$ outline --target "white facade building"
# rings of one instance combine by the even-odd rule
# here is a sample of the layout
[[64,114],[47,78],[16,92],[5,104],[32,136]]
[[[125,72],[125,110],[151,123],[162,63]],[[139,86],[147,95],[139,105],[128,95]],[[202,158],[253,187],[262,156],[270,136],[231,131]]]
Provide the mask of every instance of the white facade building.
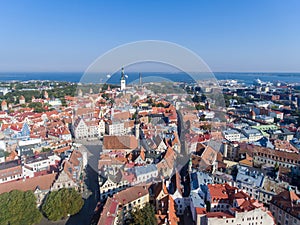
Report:
[[73,126],[73,133],[75,138],[78,139],[87,138],[88,136],[88,127],[82,118],[78,118],[75,122]]
[[238,130],[231,129],[227,129],[227,130],[222,131],[223,137],[229,141],[233,142],[235,141],[239,142],[241,138],[241,136],[240,132],[236,131]]
[[124,122],[112,122],[110,121],[105,124],[105,130],[108,135],[121,135],[125,133]]

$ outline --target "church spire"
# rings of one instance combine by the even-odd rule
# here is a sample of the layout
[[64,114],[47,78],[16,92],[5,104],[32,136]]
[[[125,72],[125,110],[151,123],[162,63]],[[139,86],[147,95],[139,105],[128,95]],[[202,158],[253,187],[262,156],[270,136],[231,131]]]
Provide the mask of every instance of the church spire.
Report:
[[126,76],[124,70],[124,68],[122,68],[121,73],[121,79],[120,84],[121,82],[121,91],[126,89],[126,79],[125,81]]
[[121,80],[125,80],[125,76],[124,69],[122,66],[121,75]]

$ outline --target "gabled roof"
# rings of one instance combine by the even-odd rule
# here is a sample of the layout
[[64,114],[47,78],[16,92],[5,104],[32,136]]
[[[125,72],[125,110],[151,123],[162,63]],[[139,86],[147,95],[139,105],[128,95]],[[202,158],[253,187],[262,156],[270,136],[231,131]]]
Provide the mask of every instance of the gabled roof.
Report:
[[140,186],[134,186],[121,191],[117,193],[112,197],[117,200],[119,203],[124,205],[134,201],[143,196],[145,196],[149,194],[148,190],[148,186],[143,186],[138,185]]
[[115,199],[109,197],[106,202],[103,208],[103,210],[100,216],[100,218],[98,222],[98,225],[114,225],[115,220],[116,220],[118,215],[117,214],[119,202]]
[[53,183],[54,183],[57,173],[52,173],[46,175],[35,177],[23,180],[14,181],[1,184],[0,187],[0,194],[5,192],[9,192],[13,190],[17,190],[26,191],[30,190],[35,191],[38,186],[39,190],[50,190]]
[[290,214],[296,217],[300,216],[299,215],[300,209],[300,197],[293,191],[284,191],[275,196],[273,196],[272,200],[269,202],[284,210]]

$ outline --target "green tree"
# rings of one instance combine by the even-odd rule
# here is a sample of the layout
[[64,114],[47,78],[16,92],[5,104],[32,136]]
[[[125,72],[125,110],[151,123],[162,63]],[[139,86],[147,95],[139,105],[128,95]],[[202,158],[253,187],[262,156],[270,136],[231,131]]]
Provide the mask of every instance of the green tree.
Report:
[[26,224],[30,225],[39,223],[42,217],[42,216],[36,205],[36,199],[32,191],[28,191],[24,192],[15,190],[8,193],[4,193],[0,195],[0,218],[1,224],[6,225],[22,225]]
[[156,107],[165,107],[165,105],[164,104],[160,102],[161,103],[156,104]]
[[196,106],[197,111],[198,110],[204,110],[205,108],[205,106],[198,104]]
[[43,147],[41,152],[50,152],[51,150],[51,148],[45,148]]
[[32,102],[28,104],[29,109],[30,108],[33,108],[34,110],[34,112],[39,113],[44,112],[45,110],[43,104],[39,102]]
[[134,209],[131,213],[131,219],[129,223],[131,225],[156,225],[157,223],[157,221],[155,217],[155,212],[154,208],[150,203],[146,203],[146,204],[143,208],[139,209],[139,208]]
[[78,213],[81,209],[84,203],[84,202],[80,194],[74,189],[68,189],[64,188],[57,191],[55,191],[51,192],[47,197],[43,205],[42,206],[42,211],[45,216],[50,220],[55,221],[65,218],[70,215],[74,215]]

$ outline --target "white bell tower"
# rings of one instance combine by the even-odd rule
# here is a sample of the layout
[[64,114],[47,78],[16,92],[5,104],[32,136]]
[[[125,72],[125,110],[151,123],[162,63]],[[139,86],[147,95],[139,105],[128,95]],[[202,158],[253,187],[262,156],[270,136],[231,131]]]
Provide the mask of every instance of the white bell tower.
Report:
[[121,78],[120,82],[121,84],[121,91],[126,89],[126,83],[124,69],[123,67],[121,73]]

